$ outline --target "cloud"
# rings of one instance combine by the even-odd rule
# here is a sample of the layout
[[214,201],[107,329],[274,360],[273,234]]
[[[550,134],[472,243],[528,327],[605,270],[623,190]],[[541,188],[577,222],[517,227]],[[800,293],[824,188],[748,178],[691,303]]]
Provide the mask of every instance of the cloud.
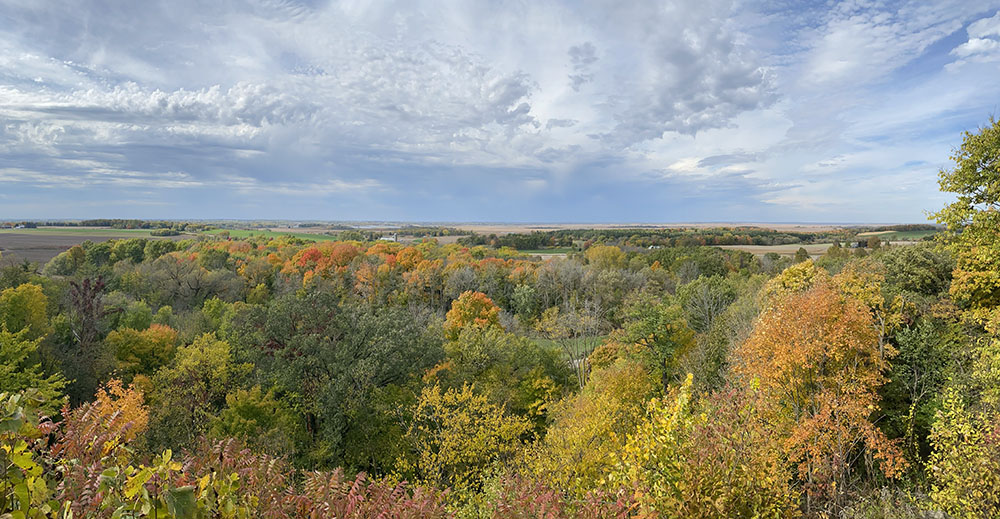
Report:
[[596,55],[596,47],[589,41],[579,45],[569,47],[568,53],[574,73],[569,75],[571,86],[577,93],[583,85],[592,81],[594,76],[588,72],[592,64],[599,60]]
[[966,29],[968,40],[952,50],[951,54],[959,58],[956,62],[950,64],[949,68],[954,69],[971,62],[985,63],[995,61],[1000,61],[1000,10],[991,17],[980,19],[968,25]]
[[[719,213],[678,202],[685,195],[707,204],[707,192],[723,198],[734,219],[748,220],[759,214],[786,220],[813,216],[806,201],[830,196],[829,210],[868,216],[884,212],[919,220],[920,198],[932,198],[935,184],[908,192],[912,201],[872,205],[875,195],[837,187],[847,177],[875,192],[896,187],[905,169],[925,181],[940,166],[960,131],[981,122],[1000,93],[990,63],[1000,52],[999,2],[843,2],[833,6],[775,2],[756,4],[727,0],[680,0],[668,3],[626,3],[597,0],[575,3],[506,3],[459,1],[243,0],[209,4],[184,0],[109,5],[98,0],[0,3],[0,177],[8,194],[97,212],[110,197],[141,202],[123,208],[155,207],[157,216],[190,217],[186,212],[267,216],[323,214],[375,218],[507,219],[513,212],[543,218],[591,220],[592,203],[602,203],[601,218],[664,219]],[[46,204],[18,205],[33,212]]]

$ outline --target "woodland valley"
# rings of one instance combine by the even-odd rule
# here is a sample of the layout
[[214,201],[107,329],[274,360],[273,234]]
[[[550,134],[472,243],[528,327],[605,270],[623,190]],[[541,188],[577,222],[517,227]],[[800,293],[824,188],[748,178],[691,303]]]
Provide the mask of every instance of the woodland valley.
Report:
[[[938,183],[954,201],[932,210],[935,223],[870,230],[839,228],[794,232],[753,227],[699,228],[556,229],[517,233],[468,233],[453,241],[447,228],[420,228],[392,233],[345,229],[320,235],[243,231],[190,222],[92,221],[104,229],[137,229],[143,237],[91,235],[42,263],[8,257],[0,273],[0,515],[5,518],[576,518],[993,518],[1000,513],[1000,121],[967,134]],[[805,251],[808,243],[822,244],[822,255]],[[21,232],[45,230],[27,221]]]

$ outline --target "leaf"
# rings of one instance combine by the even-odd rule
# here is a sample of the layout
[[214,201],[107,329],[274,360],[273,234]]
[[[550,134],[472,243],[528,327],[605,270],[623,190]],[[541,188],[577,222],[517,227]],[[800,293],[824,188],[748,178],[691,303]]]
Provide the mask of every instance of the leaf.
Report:
[[192,486],[185,486],[168,490],[164,498],[169,513],[176,519],[194,519],[196,508],[196,501],[195,488]]
[[21,469],[25,471],[29,471],[38,465],[33,461],[30,453],[18,453],[12,455],[10,459],[12,463]]
[[153,471],[147,467],[144,467],[127,481],[124,490],[126,497],[130,499],[134,497],[139,491],[149,480],[153,475]]

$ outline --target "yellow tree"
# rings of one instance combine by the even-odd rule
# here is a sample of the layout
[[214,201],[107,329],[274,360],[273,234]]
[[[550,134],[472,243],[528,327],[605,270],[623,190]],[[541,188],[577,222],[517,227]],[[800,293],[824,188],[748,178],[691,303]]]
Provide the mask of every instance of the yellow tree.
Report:
[[585,255],[589,263],[596,268],[601,270],[608,269],[622,268],[625,264],[625,255],[618,247],[603,245],[594,245],[586,250]]
[[26,335],[24,338],[33,340],[42,337],[48,333],[47,309],[48,301],[42,290],[41,286],[31,283],[26,283],[14,288],[9,288],[0,292],[0,325],[4,326],[11,332],[20,332],[24,330]]
[[986,333],[973,339],[970,364],[967,371],[951,381],[945,393],[942,409],[937,414],[930,438],[933,450],[928,470],[932,479],[931,498],[952,516],[973,519],[1000,516],[1000,503],[996,492],[1000,471],[1000,353],[1000,204],[1000,121],[992,117],[989,124],[976,132],[966,132],[960,147],[953,151],[954,169],[939,172],[940,190],[957,195],[953,202],[934,215],[938,222],[947,226],[943,241],[955,256],[956,264],[950,289],[951,297],[963,311],[962,317],[983,327],[977,331]]
[[877,335],[880,355],[884,358],[893,356],[895,352],[888,343],[888,339],[899,327],[902,323],[903,317],[903,300],[901,296],[897,296],[891,300],[886,300],[883,290],[885,280],[884,267],[877,263],[866,260],[848,262],[840,273],[832,278],[833,283],[841,293],[860,302],[869,308],[872,318],[872,323]]
[[686,381],[663,401],[655,399],[650,402],[646,419],[642,420],[617,454],[619,460],[606,482],[613,489],[635,492],[642,516],[684,519],[705,518],[789,518],[798,516],[798,494],[792,487],[780,439],[769,430],[774,418],[767,412],[768,407],[758,402],[760,392],[729,389],[709,396],[697,405],[691,400],[692,376],[688,375]]
[[441,488],[450,487],[461,493],[467,490],[478,491],[489,468],[509,461],[521,449],[523,437],[532,429],[531,424],[523,418],[506,414],[502,408],[489,403],[488,398],[475,392],[472,386],[466,385],[461,388],[444,391],[437,385],[424,388],[413,410],[412,422],[405,436],[412,450],[409,456],[402,456],[397,463],[397,470],[400,474],[414,477],[419,481]]
[[153,324],[147,329],[141,331],[129,328],[124,328],[110,332],[105,340],[105,344],[115,358],[115,367],[118,377],[122,378],[125,383],[130,383],[135,376],[141,374],[152,376],[157,369],[168,364],[174,356],[178,333],[170,327],[159,324]]
[[600,487],[600,481],[614,468],[627,437],[642,419],[646,402],[658,390],[658,380],[649,374],[641,362],[630,359],[619,359],[611,364],[596,367],[584,389],[555,404],[551,412],[553,421],[542,440],[526,453],[526,470],[535,478],[554,488],[562,489],[577,499]]
[[771,279],[764,287],[764,296],[769,300],[777,300],[788,294],[808,290],[815,282],[825,280],[828,276],[824,270],[816,266],[812,260],[806,260],[788,267],[780,274]]

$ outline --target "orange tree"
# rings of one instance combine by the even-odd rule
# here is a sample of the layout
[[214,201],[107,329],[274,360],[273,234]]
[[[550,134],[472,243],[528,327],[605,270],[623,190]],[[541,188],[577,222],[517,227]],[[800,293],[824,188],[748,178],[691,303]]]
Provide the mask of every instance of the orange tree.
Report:
[[499,308],[491,299],[481,292],[466,291],[456,300],[452,304],[451,310],[447,313],[444,328],[446,338],[450,340],[456,340],[460,334],[462,329],[470,325],[482,328],[493,326],[499,327]]
[[852,467],[862,453],[869,464],[877,459],[884,474],[892,478],[901,470],[903,462],[899,449],[869,420],[879,404],[878,388],[887,380],[883,374],[889,366],[879,350],[879,339],[870,309],[862,302],[838,292],[829,282],[819,279],[809,290],[788,293],[776,301],[762,316],[748,339],[736,352],[735,372],[745,385],[762,392],[764,404],[774,406],[780,433],[786,436],[785,447],[791,460],[796,463],[806,491],[808,509],[817,498],[835,506],[842,496]]

